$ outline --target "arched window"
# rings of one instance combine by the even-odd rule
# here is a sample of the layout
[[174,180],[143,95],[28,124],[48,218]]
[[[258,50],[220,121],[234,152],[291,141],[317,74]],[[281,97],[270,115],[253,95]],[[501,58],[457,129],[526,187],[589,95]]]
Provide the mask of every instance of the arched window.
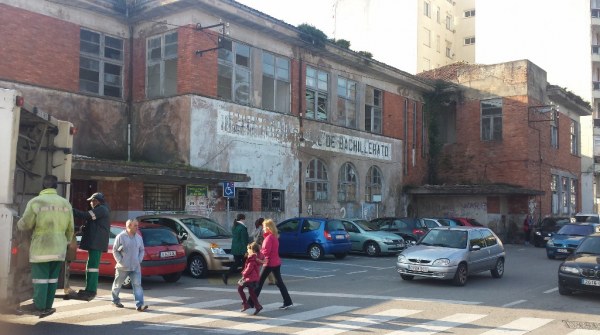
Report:
[[356,201],[357,189],[357,175],[356,168],[352,164],[347,162],[343,164],[340,170],[339,176],[338,193],[338,201],[343,202],[347,202]]
[[380,169],[376,166],[371,166],[368,171],[366,179],[365,192],[365,200],[368,202],[374,202],[373,195],[382,195],[382,173]]
[[329,184],[328,180],[327,169],[325,165],[322,161],[317,159],[314,159],[309,162],[306,173],[306,193],[305,195],[306,201],[327,201],[328,197],[329,189]]

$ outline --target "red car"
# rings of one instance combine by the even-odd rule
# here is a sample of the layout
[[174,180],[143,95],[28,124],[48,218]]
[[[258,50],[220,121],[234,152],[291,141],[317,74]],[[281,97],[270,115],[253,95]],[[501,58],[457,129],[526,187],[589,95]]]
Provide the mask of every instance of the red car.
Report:
[[[187,265],[187,260],[184,248],[175,234],[169,229],[159,225],[144,223],[140,222],[138,232],[141,235],[144,242],[145,254],[141,267],[142,276],[162,276],[166,282],[175,282],[179,280]],[[108,251],[103,253],[102,252],[99,269],[99,275],[102,276],[114,277],[116,262],[112,254],[112,246],[117,235],[125,230],[125,222],[111,222]],[[70,272],[73,274],[85,274],[88,251],[77,248],[76,259],[70,264]],[[123,286],[130,286],[128,278]]]
[[452,220],[456,222],[458,226],[468,226],[483,227],[485,226],[474,219],[470,218],[458,217],[454,217],[449,219]]

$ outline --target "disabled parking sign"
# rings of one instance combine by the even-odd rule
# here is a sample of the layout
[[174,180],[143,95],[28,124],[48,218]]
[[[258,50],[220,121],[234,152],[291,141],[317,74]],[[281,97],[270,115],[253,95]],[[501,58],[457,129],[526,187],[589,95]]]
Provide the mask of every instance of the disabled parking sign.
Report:
[[234,198],[235,196],[235,189],[234,182],[224,182],[223,185],[223,193],[224,197],[230,198]]

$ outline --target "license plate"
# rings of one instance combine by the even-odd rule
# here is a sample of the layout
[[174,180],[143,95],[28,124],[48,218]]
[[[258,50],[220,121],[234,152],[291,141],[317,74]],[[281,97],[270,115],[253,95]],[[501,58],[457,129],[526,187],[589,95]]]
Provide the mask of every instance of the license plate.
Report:
[[551,238],[547,236],[548,237],[544,237],[544,240],[548,240]]
[[562,253],[567,253],[570,252],[566,249],[557,249],[557,252]]
[[176,251],[163,251],[161,252],[160,253],[160,257],[163,258],[172,257],[176,256]]
[[341,240],[345,239],[345,236],[343,235],[336,235],[336,239]]
[[596,286],[600,286],[600,280],[594,280],[586,279],[582,279],[582,283],[583,285]]
[[408,269],[412,271],[421,272],[428,272],[428,267],[424,266],[422,266],[408,265]]

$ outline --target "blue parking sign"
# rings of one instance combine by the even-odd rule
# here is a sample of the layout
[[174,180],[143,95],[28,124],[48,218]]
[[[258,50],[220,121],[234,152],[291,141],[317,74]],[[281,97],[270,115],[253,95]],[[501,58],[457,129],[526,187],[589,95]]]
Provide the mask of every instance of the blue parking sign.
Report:
[[234,198],[235,196],[235,187],[234,182],[223,182],[223,193],[224,197],[230,198]]

